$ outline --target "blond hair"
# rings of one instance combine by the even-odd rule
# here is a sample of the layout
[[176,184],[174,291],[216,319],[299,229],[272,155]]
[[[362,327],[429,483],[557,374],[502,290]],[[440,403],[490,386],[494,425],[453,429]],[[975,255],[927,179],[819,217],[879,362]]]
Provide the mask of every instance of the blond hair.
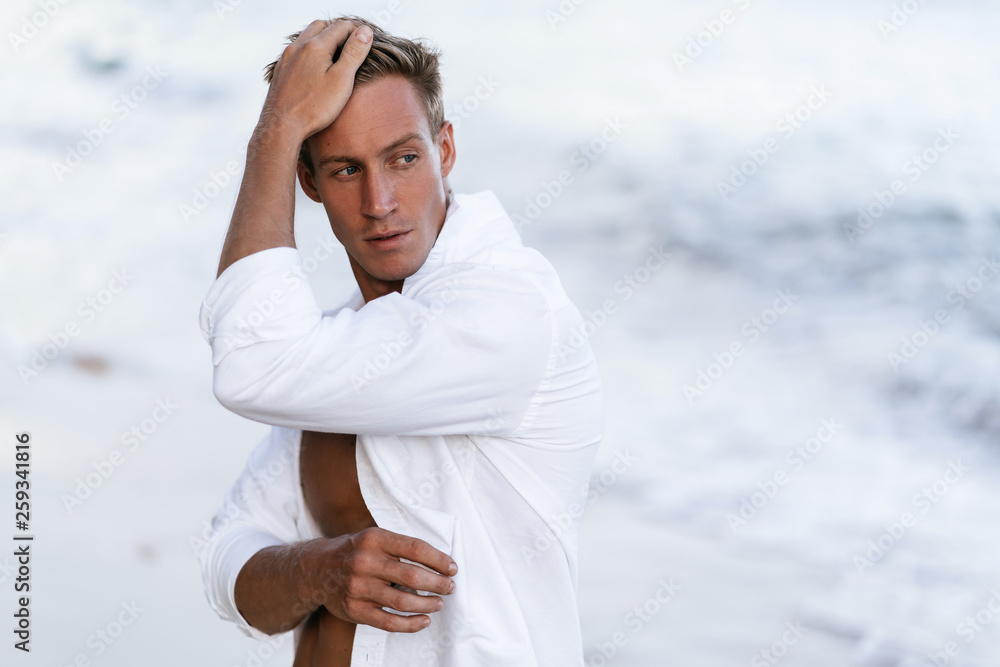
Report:
[[[360,25],[364,24],[371,28],[373,34],[372,45],[369,53],[357,71],[355,77],[355,86],[376,82],[388,76],[401,76],[412,84],[422,103],[434,140],[445,121],[441,78],[439,70],[440,52],[421,39],[412,40],[392,35],[368,20],[355,16],[342,16],[339,18]],[[312,174],[315,168],[306,142],[302,142],[299,157]],[[264,80],[270,84],[277,60],[265,66]],[[289,45],[301,34],[297,32],[287,37]],[[332,59],[336,61],[340,53],[339,48]]]

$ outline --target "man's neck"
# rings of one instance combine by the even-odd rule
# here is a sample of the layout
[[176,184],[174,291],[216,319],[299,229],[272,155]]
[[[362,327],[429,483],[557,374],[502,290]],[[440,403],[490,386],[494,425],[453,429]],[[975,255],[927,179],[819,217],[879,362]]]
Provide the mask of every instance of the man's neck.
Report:
[[385,281],[373,277],[369,274],[351,258],[351,266],[365,302],[366,303],[392,292],[401,292],[405,280]]

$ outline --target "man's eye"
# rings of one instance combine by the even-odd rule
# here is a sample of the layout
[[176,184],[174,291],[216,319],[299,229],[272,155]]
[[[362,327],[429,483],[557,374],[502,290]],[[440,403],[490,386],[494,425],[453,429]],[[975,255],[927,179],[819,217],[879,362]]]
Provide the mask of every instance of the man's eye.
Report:
[[359,171],[358,167],[354,166],[348,166],[336,172],[335,171],[335,175],[341,175],[350,176],[355,174]]
[[397,159],[404,161],[404,164],[410,164],[419,157],[415,154],[406,154]]

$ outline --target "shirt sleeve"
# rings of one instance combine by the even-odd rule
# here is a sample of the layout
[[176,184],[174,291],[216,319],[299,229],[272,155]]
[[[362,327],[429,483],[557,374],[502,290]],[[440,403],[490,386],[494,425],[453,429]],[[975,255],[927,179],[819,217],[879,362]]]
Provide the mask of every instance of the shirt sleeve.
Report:
[[275,427],[271,432],[252,452],[245,468],[227,494],[225,501],[212,520],[209,536],[199,555],[206,595],[212,608],[224,619],[234,622],[244,634],[259,639],[267,639],[268,635],[249,625],[237,608],[234,593],[237,576],[248,560],[259,551],[267,547],[300,541],[297,526],[298,511],[297,492],[298,439],[296,432]]
[[404,296],[396,291],[371,301],[356,311],[346,307],[327,317],[320,311],[302,271],[297,249],[273,248],[245,257],[228,267],[210,289],[201,310],[201,327],[212,348],[215,396],[226,408],[252,420],[305,430],[372,435],[441,435],[462,434],[511,435],[530,411],[532,400],[553,363],[553,317],[543,290],[529,274],[469,263],[449,263],[425,277]]

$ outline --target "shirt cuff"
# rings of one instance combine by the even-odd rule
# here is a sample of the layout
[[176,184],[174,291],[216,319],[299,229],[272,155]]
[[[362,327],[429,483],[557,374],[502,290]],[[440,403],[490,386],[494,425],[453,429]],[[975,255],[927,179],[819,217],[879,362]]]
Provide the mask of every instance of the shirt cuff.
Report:
[[240,259],[225,269],[212,285],[201,306],[199,317],[201,330],[212,349],[212,361],[216,366],[232,351],[259,342],[285,339],[294,333],[316,326],[322,315],[302,268],[301,257],[297,249],[288,247],[276,247],[257,252]]
[[286,544],[282,540],[267,532],[253,529],[236,530],[231,535],[215,537],[216,542],[207,551],[203,565],[206,593],[211,606],[222,619],[232,621],[244,634],[259,640],[270,639],[268,635],[250,625],[238,610],[235,598],[235,584],[239,573],[250,558],[264,548]]

